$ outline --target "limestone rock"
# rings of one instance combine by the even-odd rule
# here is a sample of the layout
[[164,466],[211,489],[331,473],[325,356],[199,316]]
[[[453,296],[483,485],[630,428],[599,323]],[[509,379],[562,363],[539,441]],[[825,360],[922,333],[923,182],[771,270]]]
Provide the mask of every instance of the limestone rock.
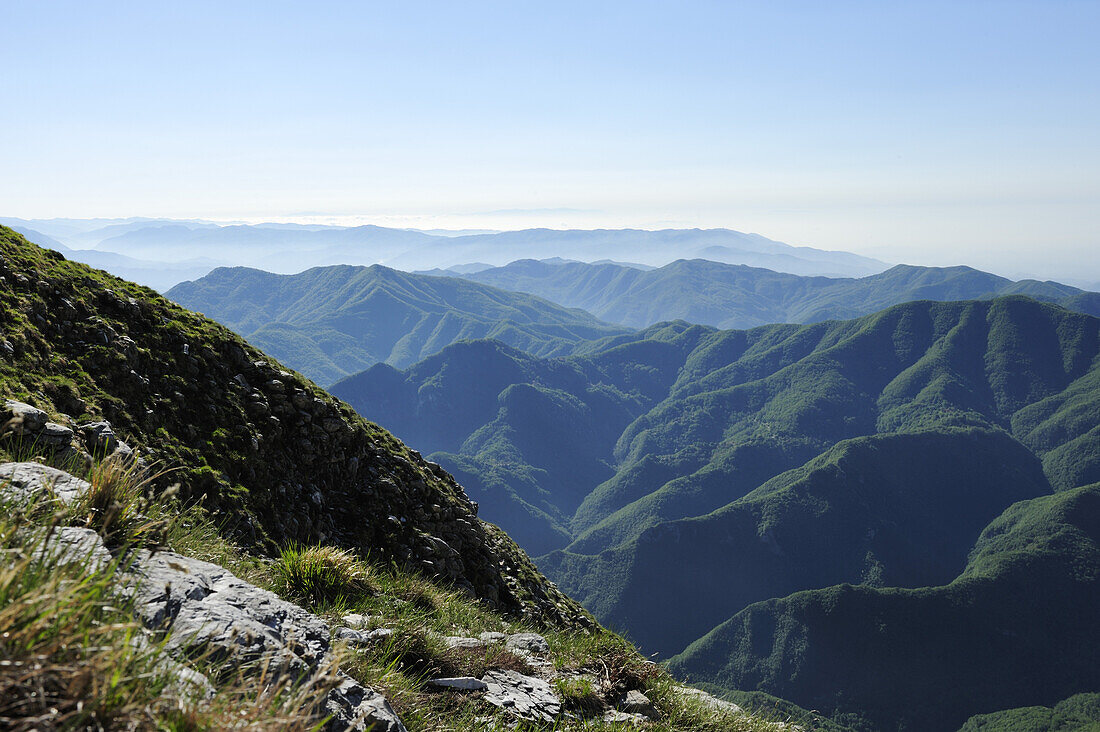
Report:
[[34,541],[36,558],[59,566],[71,564],[84,564],[89,571],[102,571],[108,568],[113,560],[111,555],[98,534],[90,529],[75,527],[57,527],[48,533],[48,539],[44,529],[39,531],[40,536]]
[[616,706],[621,711],[631,714],[636,714],[651,718],[656,717],[656,712],[649,698],[643,692],[636,690],[630,690],[624,694]]
[[98,456],[106,456],[114,452],[120,443],[110,423],[106,421],[100,421],[82,425],[79,429],[89,450]]
[[639,727],[644,725],[651,720],[641,714],[627,712],[615,709],[607,709],[602,716],[603,721],[608,723],[623,724],[631,724]]
[[350,613],[342,617],[342,622],[348,627],[357,630],[361,630],[372,624],[379,622],[383,619],[379,616],[364,615],[356,613]]
[[344,641],[353,647],[369,647],[384,641],[393,635],[394,631],[388,628],[383,628],[375,629],[370,631],[358,630],[346,627],[337,627],[333,632],[333,637],[340,640]]
[[196,649],[208,653],[231,669],[252,661],[261,661],[268,669],[300,675],[316,671],[329,652],[329,629],[323,620],[303,609],[239,579],[220,566],[165,551],[154,553],[141,551],[133,568],[137,576],[135,591],[136,612],[148,628],[169,633],[166,649],[173,653]]
[[3,418],[3,422],[10,420],[17,420],[16,431],[36,432],[44,427],[48,420],[48,415],[44,411],[19,401],[7,399],[4,405],[4,413],[0,413]]
[[475,691],[480,690],[484,690],[489,687],[485,682],[473,677],[453,677],[451,678],[441,678],[429,680],[428,684],[436,687]]
[[447,647],[451,649],[459,648],[464,649],[473,649],[475,650],[484,649],[487,645],[485,641],[476,638],[457,636],[446,636],[441,639]]
[[548,643],[541,635],[534,633],[519,633],[507,636],[505,643],[507,648],[514,651],[522,651],[533,654],[548,653],[550,649]]
[[0,491],[9,498],[21,502],[27,502],[41,496],[53,497],[65,504],[70,503],[90,488],[90,484],[58,469],[32,462],[0,463]]
[[331,718],[325,728],[327,732],[364,732],[368,729],[372,732],[407,732],[405,727],[392,707],[383,695],[363,686],[345,674],[341,673],[341,683],[329,693],[324,704],[324,710]]
[[479,639],[488,643],[497,643],[504,642],[507,638],[506,633],[487,631],[480,634]]
[[66,448],[71,445],[74,435],[73,430],[63,425],[51,422],[47,422],[42,429],[38,431],[35,437],[36,442],[52,450],[58,450]]
[[487,685],[485,701],[504,709],[523,720],[552,722],[561,712],[561,702],[546,681],[509,670],[487,672],[481,680]]
[[712,708],[737,713],[743,713],[742,708],[731,702],[720,699],[702,690],[691,687],[673,686],[672,688],[673,692],[685,697],[693,698]]

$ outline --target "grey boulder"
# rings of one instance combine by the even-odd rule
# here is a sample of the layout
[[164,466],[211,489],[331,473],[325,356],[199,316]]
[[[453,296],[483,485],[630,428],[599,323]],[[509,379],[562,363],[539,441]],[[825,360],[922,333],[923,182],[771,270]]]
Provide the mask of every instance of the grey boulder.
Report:
[[137,577],[135,589],[136,610],[143,623],[152,630],[168,634],[167,649],[172,653],[192,651],[208,654],[222,663],[227,671],[248,663],[262,661],[268,670],[303,675],[317,671],[329,650],[329,629],[323,620],[303,609],[236,577],[222,567],[167,551],[153,553],[141,551],[132,570]]
[[20,502],[27,502],[42,497],[54,498],[64,504],[70,503],[90,488],[90,484],[63,471],[34,462],[0,463],[0,492],[10,499]]
[[543,636],[535,633],[519,633],[507,636],[505,643],[507,649],[514,651],[521,651],[533,654],[549,653],[549,645]]
[[3,423],[13,419],[17,423],[11,426],[19,433],[24,431],[31,432],[37,432],[45,426],[48,420],[48,415],[42,410],[19,401],[8,399],[4,403]]

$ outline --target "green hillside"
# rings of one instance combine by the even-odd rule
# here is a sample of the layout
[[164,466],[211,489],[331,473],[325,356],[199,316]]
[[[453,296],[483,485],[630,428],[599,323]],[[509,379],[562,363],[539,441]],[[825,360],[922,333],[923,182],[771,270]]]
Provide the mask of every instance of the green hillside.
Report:
[[1095,732],[1100,729],[1100,694],[1087,693],[1075,695],[1050,707],[1038,706],[1026,707],[974,716],[961,727],[959,732]]
[[529,295],[507,292],[464,280],[408,274],[377,265],[366,267],[340,265],[314,268],[295,275],[280,275],[248,268],[219,268],[199,280],[177,284],[166,296],[191,310],[200,311],[244,336],[249,342],[324,385],[383,361],[399,367],[410,365],[454,342],[467,339],[492,338],[537,355],[552,356],[572,353],[576,343],[628,331],[602,322],[585,312],[567,309]]
[[[1095,482],[1100,470],[1100,320],[1024,297],[1012,296],[985,301],[905,303],[855,320],[725,331],[677,322],[590,343],[570,358],[540,359],[488,342],[456,345],[404,371],[381,366],[336,384],[333,391],[357,408],[380,415],[404,438],[425,445],[445,468],[459,471],[487,517],[500,521],[535,553],[554,547],[538,559],[539,567],[603,621],[630,634],[646,651],[673,655],[745,609],[845,583],[892,597],[913,598],[900,590],[948,586],[977,560],[969,556],[983,530],[1012,504]],[[776,694],[811,709],[872,714],[883,725],[887,712],[836,697],[845,687],[822,671],[808,696],[776,675],[752,675],[758,657],[748,655],[742,683],[722,683],[713,668],[694,669],[694,656],[681,656],[678,667],[698,680]],[[940,673],[935,659],[903,659],[904,672],[919,677]],[[952,725],[997,707],[959,704],[949,708]],[[1088,686],[1047,698],[1021,693],[1011,706],[1053,703]],[[982,681],[977,673],[958,683],[960,698]],[[1072,613],[1060,617],[1072,628],[1081,620]]]
[[807,323],[857,317],[900,303],[915,300],[951,301],[988,298],[1011,294],[1022,294],[1094,315],[1100,315],[1100,295],[1058,283],[1027,280],[1017,282],[968,267],[926,267],[898,265],[883,272],[859,278],[810,277],[747,266],[696,259],[682,259],[649,271],[622,265],[526,260],[458,276],[505,289],[534,294],[566,306],[584,309],[607,321],[642,329],[654,323],[678,319],[723,328],[748,328],[770,323]]
[[[945,586],[908,590],[845,585],[803,592],[749,606],[687,648],[669,663],[671,670],[734,688],[762,687],[811,708],[857,711],[882,729],[955,729],[977,710],[1006,709],[1026,704],[1051,705],[1075,693],[1100,688],[1100,671],[1094,652],[1100,642],[1100,486],[1096,484],[1013,504],[982,533],[962,574]],[[980,726],[973,720],[968,729],[1014,729],[1007,722],[1023,713],[1017,710],[1000,718],[1005,726]]]

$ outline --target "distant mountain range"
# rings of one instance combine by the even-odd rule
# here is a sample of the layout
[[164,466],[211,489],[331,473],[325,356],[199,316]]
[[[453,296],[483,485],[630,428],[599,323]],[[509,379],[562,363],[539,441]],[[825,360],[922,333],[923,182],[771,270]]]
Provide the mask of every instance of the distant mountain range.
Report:
[[112,252],[93,249],[72,249],[53,238],[35,230],[18,226],[12,228],[34,243],[60,252],[70,259],[108,272],[122,278],[143,284],[154,289],[164,291],[178,282],[200,278],[219,266],[218,261],[207,259],[193,259],[176,262],[166,262],[140,259]]
[[[504,232],[423,231],[370,226],[349,227],[289,224],[226,224],[197,220],[143,219],[22,219],[0,218],[0,222],[33,233],[30,238],[50,247],[59,244],[73,250],[111,252],[140,261],[138,281],[165,289],[162,283],[175,277],[174,264],[209,259],[216,266],[248,266],[288,274],[314,267],[341,264],[368,265],[377,263],[403,270],[447,269],[476,262],[495,267],[521,258],[563,258],[582,261],[636,261],[641,266],[659,266],[683,257],[697,257],[808,275],[860,276],[882,271],[889,265],[851,253],[792,246],[756,235],[726,229],[640,230],[566,230],[534,229]],[[164,272],[152,272],[158,263]]]
[[455,238],[433,242],[424,248],[413,250],[386,260],[386,265],[401,269],[417,269],[426,266],[444,268],[474,261],[500,265],[519,259],[557,257],[588,262],[608,259],[657,266],[685,257],[748,265],[804,275],[861,276],[885,270],[889,265],[877,260],[849,253],[791,246],[754,234],[747,234],[727,229],[611,230],[567,230],[531,229]]
[[408,274],[377,265],[314,268],[295,275],[280,275],[248,268],[219,268],[199,280],[177,284],[166,295],[184,307],[202,312],[245,336],[250,342],[323,385],[383,361],[403,368],[461,339],[494,338],[534,354],[548,356],[567,355],[590,340],[630,332],[628,328],[606,324],[586,312],[563,307],[528,294],[509,292],[467,280]]
[[726,331],[681,322],[605,339],[566,359],[540,359],[493,342],[458,343],[403,371],[381,364],[332,386],[331,392],[385,424],[455,474],[491,519],[537,554],[539,567],[604,621],[629,633],[642,647],[669,656],[679,674],[727,688],[763,691],[876,728],[953,730],[977,713],[1010,706],[1047,705],[1100,686],[1094,651],[1100,638],[1100,320],[1018,295],[985,301],[905,303],[856,320]]
[[770,323],[807,323],[856,317],[906,301],[985,299],[1008,294],[1022,294],[1100,316],[1100,295],[1059,283],[1024,280],[1017,282],[965,266],[941,268],[898,265],[886,271],[859,278],[806,277],[747,266],[700,260],[679,260],[648,272],[629,265],[541,260],[520,260],[501,267],[443,273],[507,289],[534,294],[565,306],[585,309],[603,320],[636,328],[678,319],[723,328],[749,328]]

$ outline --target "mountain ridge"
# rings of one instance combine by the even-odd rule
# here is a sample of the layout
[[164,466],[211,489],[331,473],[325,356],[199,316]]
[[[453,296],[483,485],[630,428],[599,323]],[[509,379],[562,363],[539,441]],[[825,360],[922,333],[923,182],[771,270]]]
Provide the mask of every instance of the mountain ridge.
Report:
[[383,361],[403,366],[414,362],[457,340],[492,337],[538,354],[551,355],[570,353],[574,345],[591,339],[627,332],[626,328],[603,323],[585,311],[567,309],[531,295],[512,293],[457,278],[441,278],[410,274],[379,265],[338,265],[313,268],[294,275],[282,275],[250,268],[217,268],[201,279],[174,286],[166,295],[192,309],[202,311],[241,333],[252,342],[324,384]]
[[504,266],[467,273],[450,274],[504,288],[534,294],[566,306],[582,308],[605,320],[637,328],[679,319],[726,329],[743,329],[771,323],[806,323],[857,317],[906,301],[986,299],[1006,294],[1023,294],[1100,316],[1100,295],[1052,281],[1012,280],[964,266],[924,267],[900,264],[860,278],[808,277],[753,267],[696,259],[679,259],[655,270],[643,271],[619,265],[519,260]]

